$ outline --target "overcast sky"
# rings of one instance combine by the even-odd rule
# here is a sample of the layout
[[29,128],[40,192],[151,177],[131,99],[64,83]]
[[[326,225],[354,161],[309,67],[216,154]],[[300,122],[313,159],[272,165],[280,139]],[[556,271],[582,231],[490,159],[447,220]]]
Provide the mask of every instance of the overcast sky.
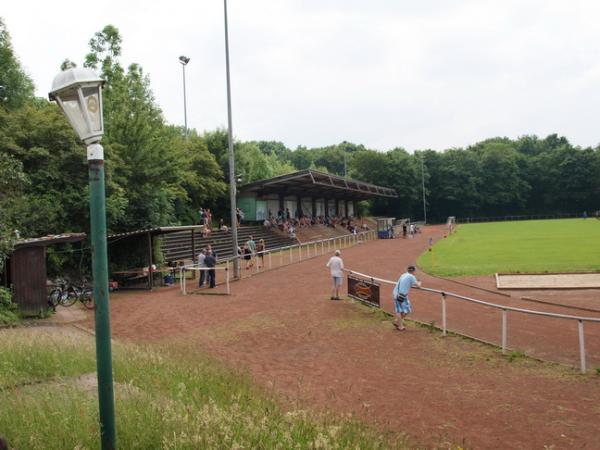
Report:
[[[600,144],[600,1],[504,0],[448,0],[444,1],[362,0],[229,0],[229,15],[234,135],[241,140],[280,140],[288,146],[324,146],[346,140],[383,151],[400,145],[408,150],[465,146],[492,136],[546,135],[554,132],[566,136],[576,145],[587,146]],[[45,97],[61,62],[67,57],[81,64],[90,38],[106,24],[114,24],[123,36],[123,65],[137,61],[150,76],[152,89],[168,123],[183,124],[182,70],[177,58],[182,54],[192,58],[187,69],[188,125],[203,132],[227,124],[224,45],[223,6],[222,0],[164,0],[84,2],[71,0],[37,1],[5,1],[0,14],[4,17],[21,63],[36,85],[38,95]]]

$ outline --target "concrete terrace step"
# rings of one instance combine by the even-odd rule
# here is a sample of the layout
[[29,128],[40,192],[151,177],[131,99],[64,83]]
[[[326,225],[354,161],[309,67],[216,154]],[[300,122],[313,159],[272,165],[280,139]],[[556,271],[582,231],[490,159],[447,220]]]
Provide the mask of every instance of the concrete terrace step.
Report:
[[[181,232],[168,234],[163,237],[162,248],[166,260],[170,261],[175,260],[192,259],[192,232]],[[274,249],[287,246],[294,242],[285,236],[265,228],[260,226],[243,226],[238,229],[238,240],[241,246],[251,235],[255,241],[263,238],[267,249]],[[217,253],[220,258],[232,256],[232,239],[231,232],[213,231],[209,237],[204,238],[199,234],[194,234],[194,245],[196,253],[202,248],[210,244]]]

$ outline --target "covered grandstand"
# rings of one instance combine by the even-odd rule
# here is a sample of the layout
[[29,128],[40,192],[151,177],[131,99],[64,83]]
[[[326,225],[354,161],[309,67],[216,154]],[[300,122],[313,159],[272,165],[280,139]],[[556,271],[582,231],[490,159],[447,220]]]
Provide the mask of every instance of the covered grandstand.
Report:
[[276,217],[280,211],[288,211],[292,217],[316,217],[323,216],[352,217],[356,215],[356,202],[377,197],[398,197],[393,189],[310,169],[300,171],[239,186],[238,205],[243,212],[246,221],[262,221],[271,217]]

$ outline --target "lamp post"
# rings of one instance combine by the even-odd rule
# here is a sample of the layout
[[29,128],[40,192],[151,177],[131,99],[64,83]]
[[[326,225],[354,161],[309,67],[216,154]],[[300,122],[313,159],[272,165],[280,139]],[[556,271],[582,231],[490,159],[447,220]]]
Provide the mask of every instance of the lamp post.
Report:
[[101,430],[101,449],[106,450],[116,449],[116,436],[112,366],[111,338],[108,287],[107,250],[103,147],[99,143],[103,135],[102,94],[101,88],[104,83],[92,70],[85,68],[71,68],[58,74],[54,79],[49,98],[56,101],[83,142],[87,144],[87,156],[89,171],[91,238],[92,257],[93,288],[95,303],[95,321],[97,372],[99,403],[99,415]]
[[228,0],[224,0],[224,16],[225,38],[226,66],[227,94],[228,118],[228,147],[229,165],[230,197],[230,211],[232,238],[232,243],[234,275],[237,278],[240,274],[240,262],[237,256],[238,243],[236,205],[236,190],[235,163],[233,142],[232,121],[231,93],[230,80],[229,52],[228,37],[227,1]]
[[187,118],[186,93],[186,86],[185,69],[190,60],[190,58],[183,55],[179,57],[179,61],[182,65],[183,75],[183,87],[184,109],[184,130],[186,139],[188,135]]

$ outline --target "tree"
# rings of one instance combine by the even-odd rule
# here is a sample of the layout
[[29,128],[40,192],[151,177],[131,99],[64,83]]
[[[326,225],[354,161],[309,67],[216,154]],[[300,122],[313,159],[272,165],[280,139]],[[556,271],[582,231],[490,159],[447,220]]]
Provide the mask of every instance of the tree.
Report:
[[7,109],[12,110],[20,107],[33,98],[34,87],[33,83],[23,70],[17,58],[13,52],[10,35],[2,18],[0,18],[0,105]]

